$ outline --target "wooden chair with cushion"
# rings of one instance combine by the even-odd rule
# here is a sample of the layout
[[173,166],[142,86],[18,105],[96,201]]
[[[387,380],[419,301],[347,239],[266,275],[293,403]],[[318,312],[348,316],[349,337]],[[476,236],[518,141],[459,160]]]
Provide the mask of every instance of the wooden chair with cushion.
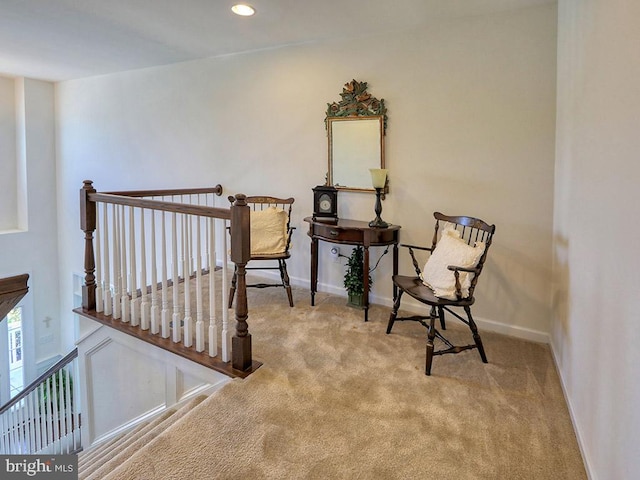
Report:
[[[425,374],[430,376],[433,356],[451,353],[459,353],[468,349],[477,348],[483,362],[487,364],[487,359],[479,332],[471,313],[471,307],[475,301],[474,292],[495,232],[495,226],[476,218],[463,216],[447,216],[437,212],[433,214],[436,220],[431,247],[422,247],[411,245],[400,245],[409,249],[416,276],[393,275],[393,283],[398,291],[388,323],[387,334],[391,333],[395,321],[416,321],[428,329],[427,339]],[[441,330],[446,330],[445,311],[463,322],[470,328],[475,343],[456,347],[435,327],[435,320],[439,318]],[[404,292],[429,308],[429,315],[397,316]],[[416,257],[414,250],[422,250],[431,252],[422,271]],[[435,350],[436,337],[444,345],[441,349]],[[466,318],[454,310],[463,309],[466,314]]]
[[[293,299],[286,265],[286,261],[290,256],[291,237],[295,227],[291,227],[291,212],[294,198],[288,198],[284,199],[270,196],[249,196],[245,199],[251,210],[250,218],[251,232],[251,253],[250,260],[271,261],[277,262],[277,266],[264,266],[246,267],[247,270],[280,270],[281,283],[264,283],[248,284],[247,287],[261,288],[281,286],[286,290],[290,307],[293,307]],[[234,270],[229,296],[229,307],[231,307],[235,293],[237,276]],[[233,203],[235,197],[229,197],[229,201]]]

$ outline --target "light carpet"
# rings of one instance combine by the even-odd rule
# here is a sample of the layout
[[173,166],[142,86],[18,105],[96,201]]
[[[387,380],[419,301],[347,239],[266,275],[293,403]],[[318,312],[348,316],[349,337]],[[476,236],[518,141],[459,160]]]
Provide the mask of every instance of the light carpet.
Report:
[[[586,479],[586,473],[548,346],[481,331],[489,363],[483,365],[476,350],[435,357],[431,377],[424,375],[426,329],[414,322],[396,323],[392,335],[385,334],[389,308],[373,306],[366,324],[361,311],[346,307],[344,298],[318,293],[315,307],[310,307],[308,290],[294,289],[295,308],[289,308],[283,288],[261,290],[249,289],[249,326],[253,339],[253,356],[265,364],[245,380],[235,379],[200,404],[104,478],[109,480],[156,479],[451,479]],[[447,325],[452,338],[469,343],[468,328],[452,318]]]

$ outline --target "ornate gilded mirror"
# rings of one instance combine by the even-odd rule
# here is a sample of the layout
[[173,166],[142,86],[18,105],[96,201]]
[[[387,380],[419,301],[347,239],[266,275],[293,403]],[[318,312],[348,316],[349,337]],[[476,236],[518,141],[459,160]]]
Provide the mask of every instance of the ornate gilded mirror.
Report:
[[373,191],[369,169],[374,168],[385,168],[384,138],[386,131],[387,116],[383,98],[379,100],[367,93],[367,83],[353,80],[345,85],[341,94],[342,100],[328,104],[325,119],[328,137],[328,169],[327,184],[343,190],[356,191]]

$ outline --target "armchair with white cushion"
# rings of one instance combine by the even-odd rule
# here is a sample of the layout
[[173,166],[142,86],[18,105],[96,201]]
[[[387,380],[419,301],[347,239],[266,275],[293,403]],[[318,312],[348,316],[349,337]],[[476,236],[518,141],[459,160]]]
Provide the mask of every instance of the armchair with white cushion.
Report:
[[[415,276],[393,275],[393,283],[398,291],[388,322],[387,334],[391,333],[395,321],[415,321],[426,327],[428,332],[427,339],[425,373],[430,376],[433,356],[449,353],[459,353],[468,349],[477,348],[483,362],[487,364],[487,359],[479,332],[471,314],[471,307],[475,301],[474,292],[485,262],[488,250],[492,242],[495,226],[473,217],[461,216],[449,216],[434,212],[436,223],[431,247],[423,247],[412,245],[400,245],[408,248],[416,274]],[[435,320],[439,318],[441,330],[446,330],[445,311],[460,320],[470,328],[474,340],[473,344],[458,346],[452,344],[435,326]],[[429,308],[429,314],[398,317],[398,311],[404,292]],[[416,258],[415,250],[429,251],[430,255],[422,270]],[[463,308],[466,318],[456,312],[457,308]],[[444,346],[436,350],[436,340]]]
[[[290,256],[291,237],[294,229],[291,225],[291,211],[294,198],[280,198],[269,196],[247,196],[246,201],[251,209],[250,220],[251,253],[250,261],[277,261],[277,266],[254,266],[245,268],[249,270],[279,270],[281,282],[277,283],[262,283],[248,284],[247,287],[263,288],[275,286],[282,286],[286,290],[290,307],[293,307],[293,297],[286,265],[286,261]],[[229,296],[229,307],[232,306],[236,288],[236,274],[234,270]],[[228,198],[231,202],[233,197]]]

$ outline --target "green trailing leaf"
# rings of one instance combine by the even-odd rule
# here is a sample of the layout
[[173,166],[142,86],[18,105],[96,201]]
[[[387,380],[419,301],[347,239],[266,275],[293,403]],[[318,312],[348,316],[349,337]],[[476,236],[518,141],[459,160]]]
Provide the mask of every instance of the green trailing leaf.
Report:
[[[45,382],[38,388],[42,401],[39,407],[43,404],[45,405],[45,411],[50,412],[54,411],[54,397],[56,401],[56,408],[59,412],[62,402],[66,398],[61,398],[60,389],[62,389],[62,397],[66,397],[67,393],[67,380],[69,384],[68,394],[71,396],[69,397],[64,405],[71,406],[73,405],[73,378],[67,374],[66,370],[62,369],[55,373]],[[55,390],[55,398],[53,395],[53,390]]]

